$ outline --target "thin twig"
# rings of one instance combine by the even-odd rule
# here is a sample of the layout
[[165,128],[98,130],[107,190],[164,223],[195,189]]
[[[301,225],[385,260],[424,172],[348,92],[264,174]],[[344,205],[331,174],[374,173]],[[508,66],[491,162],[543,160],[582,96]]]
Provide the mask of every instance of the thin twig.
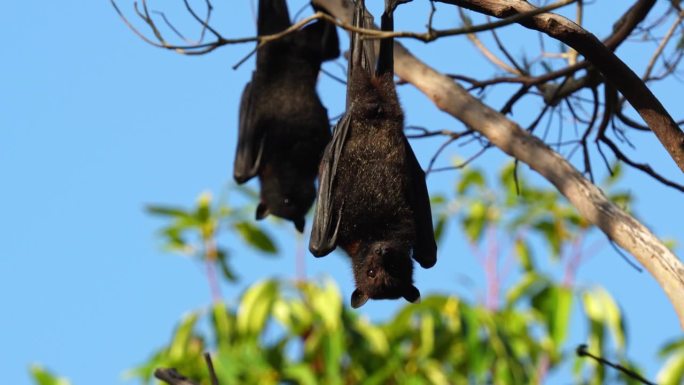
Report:
[[684,13],[681,13],[677,18],[660,42],[656,50],[652,56],[642,77],[642,80],[647,81],[650,79],[651,73],[658,59],[661,55],[664,49],[667,45],[684,18]]
[[219,385],[219,383],[217,375],[215,371],[211,357],[211,355],[207,352],[204,353],[204,358],[209,371],[211,381],[212,385]]
[[[493,53],[487,47],[478,37],[475,33],[468,33],[467,36],[469,41],[481,52],[483,56],[496,66],[509,73],[516,75],[522,75],[522,72],[517,69],[512,67],[507,64]],[[459,14],[463,23],[468,27],[472,27],[464,12],[462,8],[459,8]],[[439,32],[433,29],[432,29],[428,32],[437,34]]]
[[576,354],[580,357],[589,357],[597,361],[602,364],[613,368],[622,372],[628,376],[644,384],[649,385],[657,385],[657,384],[646,379],[634,371],[623,366],[619,364],[613,363],[599,356],[594,355],[587,350],[588,346],[583,344],[578,346],[576,350]]

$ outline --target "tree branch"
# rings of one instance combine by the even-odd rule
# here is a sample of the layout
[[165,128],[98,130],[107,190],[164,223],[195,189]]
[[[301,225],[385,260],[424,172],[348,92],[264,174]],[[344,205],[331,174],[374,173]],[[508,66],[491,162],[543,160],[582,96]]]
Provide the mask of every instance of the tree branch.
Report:
[[[539,139],[526,132],[515,123],[475,98],[446,75],[440,73],[419,60],[400,44],[395,42],[395,73],[403,80],[412,84],[434,102],[437,107],[461,121],[468,127],[480,133],[501,150],[528,165],[552,183],[576,208],[583,217],[598,227],[621,247],[631,253],[653,276],[669,298],[679,318],[680,324],[684,329],[684,267],[677,257],[641,223],[607,199],[603,193],[568,162]],[[348,0],[314,0],[315,3],[326,9],[341,20],[350,20],[352,8]],[[519,4],[513,0],[506,0],[510,4]],[[474,0],[471,3],[481,3],[484,1]]]
[[176,371],[176,369],[172,368],[157,368],[154,372],[154,376],[158,379],[165,382],[170,385],[197,385],[197,384],[189,380],[184,376]]
[[[559,15],[548,13],[544,13],[522,19],[518,23],[528,28],[542,32],[564,43],[578,51],[600,71],[608,81],[620,91],[641,116],[663,145],[680,169],[684,172],[684,131],[679,127],[660,102],[641,79],[623,62],[595,36],[571,21]],[[488,15],[508,20],[515,15],[527,14],[537,8],[523,0],[435,0],[442,2],[459,6]],[[640,2],[645,6],[656,0],[649,0]]]

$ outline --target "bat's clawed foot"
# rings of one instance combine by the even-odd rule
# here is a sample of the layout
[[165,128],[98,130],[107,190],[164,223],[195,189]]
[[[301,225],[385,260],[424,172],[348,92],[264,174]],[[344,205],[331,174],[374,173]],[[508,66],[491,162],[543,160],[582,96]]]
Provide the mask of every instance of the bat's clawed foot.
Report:
[[393,13],[400,4],[403,4],[411,2],[413,0],[385,0],[385,14],[389,14]]

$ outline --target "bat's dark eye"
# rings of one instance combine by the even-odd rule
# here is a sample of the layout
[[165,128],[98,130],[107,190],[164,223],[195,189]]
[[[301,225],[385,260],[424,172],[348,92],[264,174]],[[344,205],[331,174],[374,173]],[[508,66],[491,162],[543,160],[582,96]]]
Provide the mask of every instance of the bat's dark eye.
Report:
[[283,201],[284,205],[289,206],[291,204],[291,200],[289,198],[285,198]]
[[376,272],[373,268],[369,269],[367,273],[368,277],[373,278],[375,278],[376,274]]
[[382,248],[378,247],[379,248],[375,248],[374,252],[377,256],[381,256],[383,253],[383,252]]

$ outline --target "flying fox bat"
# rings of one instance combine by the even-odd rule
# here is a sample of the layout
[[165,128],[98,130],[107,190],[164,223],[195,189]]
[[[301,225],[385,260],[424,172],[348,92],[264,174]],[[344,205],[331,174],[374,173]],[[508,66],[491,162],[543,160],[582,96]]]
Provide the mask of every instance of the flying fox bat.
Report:
[[[335,26],[319,19],[302,29],[259,48],[256,54],[256,68],[249,83],[244,88],[240,105],[238,141],[234,165],[234,178],[239,185],[258,175],[260,183],[260,201],[256,213],[256,219],[261,219],[271,214],[293,221],[298,231],[302,232],[305,224],[305,216],[315,198],[315,180],[319,163],[326,145],[331,137],[327,111],[321,102],[316,91],[316,82],[322,62],[339,57],[339,43]],[[260,36],[277,33],[291,26],[286,0],[259,0],[257,29]]]
[[[352,32],[347,91],[347,110],[334,129],[333,138],[326,148],[319,171],[320,184],[309,249],[317,257],[325,256],[339,245],[351,258],[356,287],[351,297],[351,305],[355,308],[362,306],[369,298],[376,299],[404,298],[410,302],[418,301],[421,293],[413,284],[413,258],[424,268],[431,268],[436,262],[436,248],[429,198],[424,174],[403,132],[403,113],[397,96],[393,78],[393,40],[389,39],[381,40],[376,69],[372,67],[375,62],[373,42]],[[393,12],[398,4],[408,0],[386,0],[384,13],[381,20],[381,29],[387,31],[393,31]],[[367,14],[363,0],[356,0],[354,26],[372,28],[372,17]]]

